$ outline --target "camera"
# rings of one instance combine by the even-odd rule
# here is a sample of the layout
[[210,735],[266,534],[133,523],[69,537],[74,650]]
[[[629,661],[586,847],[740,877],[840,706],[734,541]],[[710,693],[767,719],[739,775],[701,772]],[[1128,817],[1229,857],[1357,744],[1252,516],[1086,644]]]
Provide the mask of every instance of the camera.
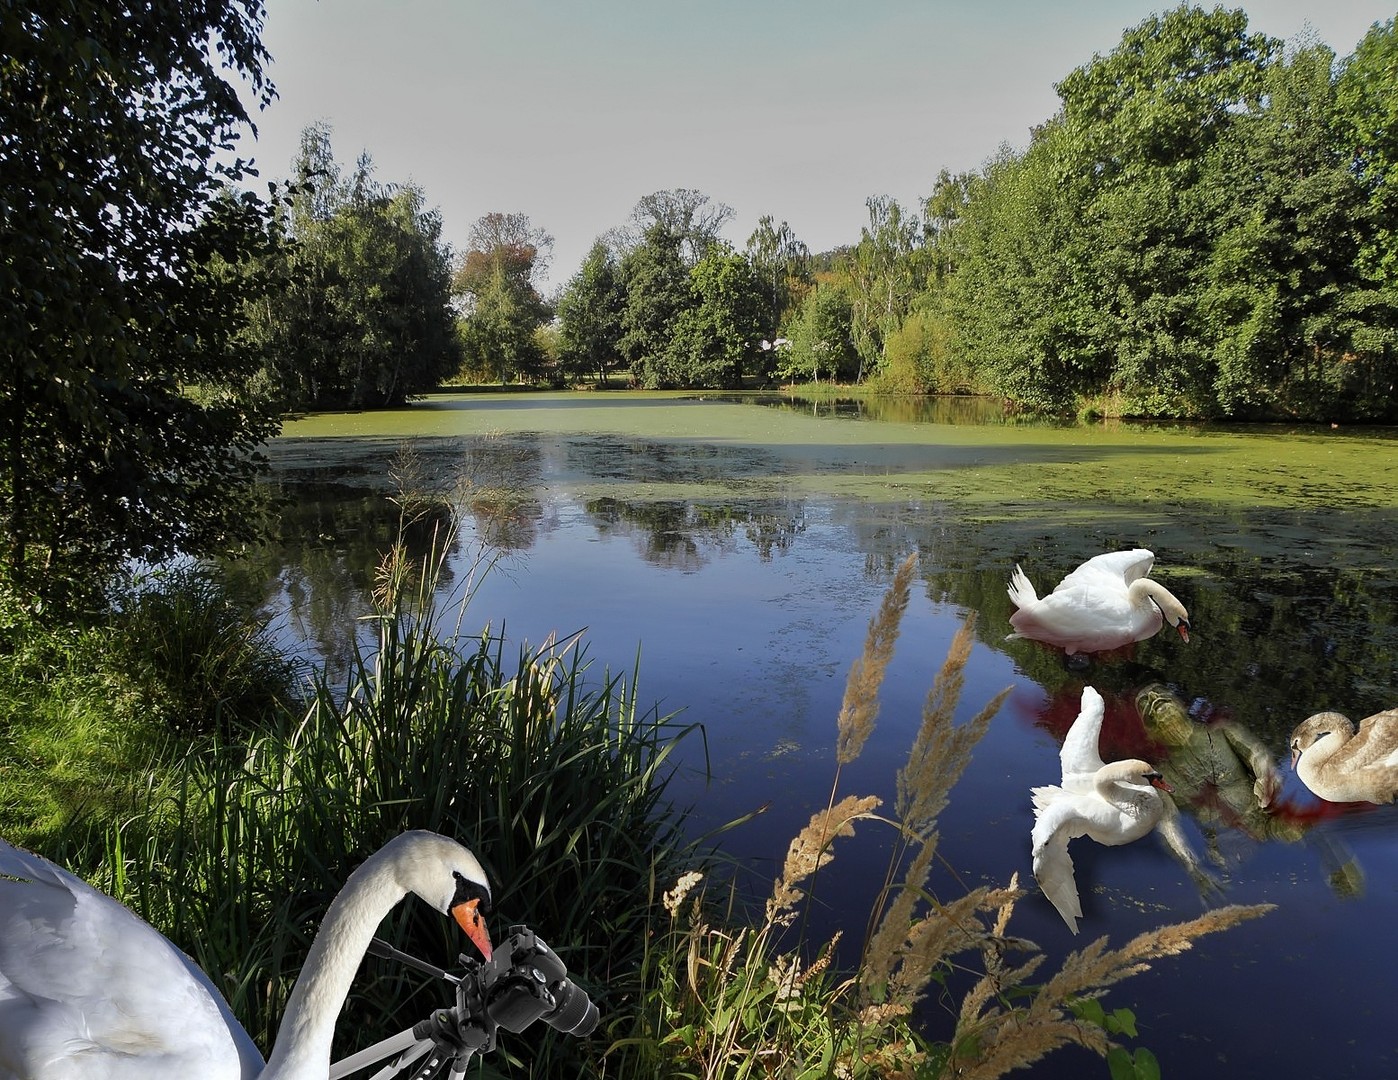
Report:
[[585,992],[568,979],[566,966],[544,941],[525,925],[510,926],[507,937],[495,946],[491,959],[483,963],[466,956],[461,959],[468,969],[457,985],[456,1023],[462,1044],[484,1050],[493,1049],[496,1026],[518,1033],[539,1019],[560,1032],[580,1037],[590,1034],[600,1021],[598,1009]]

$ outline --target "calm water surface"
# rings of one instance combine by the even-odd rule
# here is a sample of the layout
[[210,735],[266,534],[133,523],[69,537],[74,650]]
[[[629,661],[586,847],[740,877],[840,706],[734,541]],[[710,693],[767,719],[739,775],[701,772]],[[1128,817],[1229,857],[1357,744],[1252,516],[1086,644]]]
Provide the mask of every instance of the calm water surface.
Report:
[[[963,719],[1006,685],[1015,688],[942,816],[943,893],[1029,874],[1030,786],[1057,781],[1057,747],[1087,681],[1109,700],[1107,758],[1146,750],[1174,769],[1191,842],[1222,882],[1225,901],[1277,903],[1271,916],[1215,937],[1110,991],[1107,1003],[1131,1007],[1168,1077],[1398,1077],[1398,942],[1398,816],[1393,808],[1334,808],[1317,802],[1286,767],[1286,734],[1310,712],[1334,708],[1357,718],[1398,704],[1398,432],[1354,429],[1222,430],[1174,425],[1023,425],[977,403],[825,405],[762,399],[540,394],[434,398],[396,413],[313,417],[290,425],[271,450],[277,482],[290,497],[280,545],[265,555],[270,607],[287,642],[316,655],[343,649],[376,557],[397,527],[389,473],[409,469],[425,483],[472,493],[452,573],[460,588],[483,541],[506,556],[475,584],[465,627],[490,623],[518,643],[583,632],[594,666],[629,671],[640,651],[641,698],[705,726],[710,779],[704,776],[704,744],[690,739],[673,791],[701,831],[770,801],[771,809],[722,841],[764,875],[774,874],[791,835],[825,802],[833,772],[834,725],[849,664],[898,562],[916,551],[922,574],[884,691],[879,727],[842,788],[889,797],[934,674],[958,625],[974,613],[978,639],[967,673]],[[1194,632],[1188,645],[1169,634],[1079,672],[1032,642],[1008,642],[1006,577],[1018,561],[1043,592],[1089,555],[1136,545],[1156,551],[1155,575],[1189,605]],[[1105,933],[1118,945],[1139,930],[1199,913],[1205,902],[1164,847],[1151,838],[1120,849],[1073,843],[1085,914],[1077,940],[1037,892],[1018,906],[1011,929],[1057,957]],[[1199,754],[1225,741],[1262,748],[1283,770],[1280,810],[1231,809],[1190,778]],[[871,832],[837,850],[822,918],[857,935],[886,853]],[[1140,690],[1172,693],[1193,715],[1182,747],[1149,742],[1133,705]],[[1090,1056],[1066,1050],[1026,1076],[1107,1075]],[[486,492],[514,492],[503,506]]]

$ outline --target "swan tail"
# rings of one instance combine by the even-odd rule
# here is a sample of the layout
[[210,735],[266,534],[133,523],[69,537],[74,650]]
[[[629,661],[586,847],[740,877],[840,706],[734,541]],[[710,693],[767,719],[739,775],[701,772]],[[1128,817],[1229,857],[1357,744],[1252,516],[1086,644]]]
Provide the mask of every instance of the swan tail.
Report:
[[1019,609],[1036,603],[1039,599],[1033,584],[1017,563],[1007,590],[1011,602]]

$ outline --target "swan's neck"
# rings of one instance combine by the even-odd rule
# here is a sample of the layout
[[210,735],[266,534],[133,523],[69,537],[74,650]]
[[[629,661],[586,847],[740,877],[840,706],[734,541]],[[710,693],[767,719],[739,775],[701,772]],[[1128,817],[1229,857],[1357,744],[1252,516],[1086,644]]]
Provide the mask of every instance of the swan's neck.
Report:
[[1149,578],[1139,578],[1128,585],[1128,596],[1133,607],[1150,607],[1173,626],[1187,616],[1184,607],[1172,593],[1156,580]]
[[357,970],[382,919],[406,894],[385,851],[368,858],[350,877],[328,909],[285,1010],[271,1057],[258,1080],[321,1080],[328,1075],[335,1024]]
[[1140,818],[1149,815],[1158,799],[1154,788],[1129,783],[1123,779],[1099,776],[1096,781],[1097,792],[1107,802],[1133,817]]

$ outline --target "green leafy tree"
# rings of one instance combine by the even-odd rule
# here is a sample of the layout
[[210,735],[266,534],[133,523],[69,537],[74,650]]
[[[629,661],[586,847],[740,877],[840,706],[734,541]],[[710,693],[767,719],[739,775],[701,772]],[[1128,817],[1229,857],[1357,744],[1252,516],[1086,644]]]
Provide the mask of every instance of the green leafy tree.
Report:
[[988,384],[1010,401],[1035,410],[1056,411],[1069,407],[1074,394],[1100,386],[1106,377],[1105,365],[1091,334],[1097,315],[1088,281],[1092,238],[1080,227],[1084,180],[1069,164],[1061,125],[1051,123],[1038,131],[1027,153],[1018,156],[1006,151],[990,163],[974,185],[957,233],[963,260],[949,288],[949,301],[956,320],[960,343]]
[[922,278],[917,255],[921,245],[921,228],[916,215],[906,215],[898,202],[885,195],[866,200],[869,222],[861,231],[861,239],[847,260],[853,316],[853,339],[861,361],[860,378],[877,366],[882,359],[884,338],[899,327],[909,311],[913,299],[922,288]]
[[220,0],[193,6],[168,0],[119,7],[89,0],[6,0],[0,7],[0,334],[6,375],[0,382],[0,526],[4,574],[24,596],[72,601],[98,590],[127,557],[159,559],[178,551],[207,554],[249,537],[254,526],[246,505],[261,465],[255,449],[277,429],[278,417],[250,389],[258,359],[240,345],[241,311],[266,285],[260,275],[232,272],[270,250],[269,211],[259,200],[227,189],[244,175],[244,163],[223,158],[248,120],[236,83],[247,85],[260,106],[270,101],[260,3]]
[[1237,135],[1219,156],[1214,185],[1219,236],[1209,268],[1211,288],[1205,302],[1215,346],[1215,388],[1219,405],[1226,412],[1334,414],[1375,417],[1391,410],[1392,348],[1395,313],[1392,293],[1362,271],[1364,245],[1374,235],[1375,214],[1345,138],[1339,133],[1333,51],[1323,45],[1302,49],[1267,72],[1267,109],[1238,124]]
[[761,283],[747,259],[722,243],[712,246],[690,273],[690,284],[696,303],[679,314],[667,351],[672,380],[680,385],[707,387],[737,387],[762,355],[761,345],[768,312]]
[[423,192],[415,186],[386,187],[374,181],[372,160],[364,153],[347,179],[342,178],[329,144],[329,129],[319,125],[304,132],[296,191],[282,226],[293,243],[273,262],[280,286],[270,298],[253,308],[251,339],[264,356],[264,379],[287,407],[295,409],[389,407],[437,386],[461,364],[451,300],[451,269],[438,212],[427,209]]
[[1353,167],[1367,194],[1374,217],[1374,230],[1361,255],[1361,268],[1388,285],[1398,284],[1398,29],[1393,18],[1386,22],[1374,24],[1342,67],[1335,87],[1336,117],[1342,144],[1353,153]]
[[565,368],[576,374],[595,371],[600,383],[606,384],[608,370],[619,360],[622,331],[622,317],[626,304],[626,296],[615,257],[607,246],[599,241],[593,246],[578,273],[569,281],[558,302],[559,332],[561,360]]
[[798,302],[812,282],[811,257],[808,247],[796,237],[786,221],[775,227],[771,215],[764,215],[747,241],[747,257],[762,286],[766,307],[764,336],[775,339],[791,312],[794,303]]
[[975,175],[971,173],[952,174],[944,167],[938,174],[932,193],[924,202],[924,225],[925,243],[929,253],[930,285],[939,285],[949,277],[958,264],[957,227],[964,216],[975,182]]
[[1122,395],[1130,407],[1156,414],[1197,414],[1212,407],[1210,349],[1201,319],[1205,273],[1217,228],[1205,206],[1208,165],[1212,149],[1233,139],[1238,123],[1261,108],[1267,68],[1280,52],[1280,42],[1248,31],[1246,12],[1182,7],[1128,29],[1116,49],[1075,70],[1059,83],[1065,144],[1073,170],[1089,179],[1080,215],[1093,257],[1083,281],[1090,294],[1079,302],[1082,310],[1096,314],[1083,326],[1098,355],[1110,359],[1109,391]]
[[491,371],[502,384],[514,376],[535,379],[542,374],[544,355],[534,336],[552,314],[534,282],[546,269],[553,241],[550,235],[532,225],[525,214],[495,212],[482,216],[472,227],[467,251],[452,284],[467,306],[461,334],[468,364],[478,371]]
[[625,305],[621,316],[622,334],[620,344],[622,355],[630,369],[633,381],[649,388],[680,384],[684,374],[674,365],[670,347],[673,329],[681,315],[695,305],[695,298],[690,288],[689,271],[681,257],[681,239],[659,221],[648,228],[642,241],[623,258],[619,270],[625,293]]
[[710,197],[697,190],[684,188],[659,191],[643,197],[632,211],[630,228],[624,235],[624,245],[628,250],[646,242],[651,230],[658,227],[675,240],[682,260],[686,267],[695,266],[718,240],[721,229],[733,216],[732,208],[720,202],[711,202]]
[[852,306],[847,292],[840,284],[821,282],[808,292],[793,323],[789,348],[779,360],[779,374],[819,382],[822,377],[832,380],[851,380],[857,375],[859,357],[854,347],[852,335]]

